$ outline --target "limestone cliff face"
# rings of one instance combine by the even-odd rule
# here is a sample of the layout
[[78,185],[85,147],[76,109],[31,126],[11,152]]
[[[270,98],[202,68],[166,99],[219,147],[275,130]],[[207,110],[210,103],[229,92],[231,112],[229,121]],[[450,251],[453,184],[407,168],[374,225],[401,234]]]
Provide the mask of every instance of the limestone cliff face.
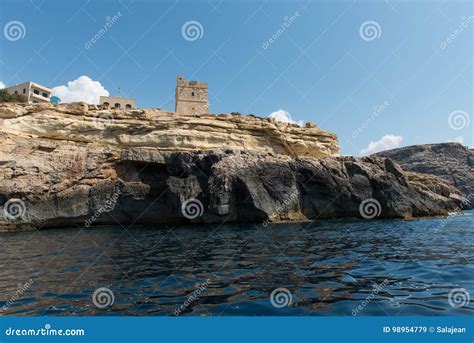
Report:
[[164,224],[250,222],[262,225],[269,221],[300,220],[314,220],[328,218],[361,217],[360,207],[363,201],[371,198],[377,200],[379,207],[373,209],[379,218],[408,218],[418,216],[442,215],[455,210],[462,198],[456,188],[447,186],[441,190],[433,189],[417,179],[413,184],[398,166],[388,159],[378,158],[328,157],[319,159],[308,157],[292,158],[288,156],[231,150],[179,152],[170,152],[140,147],[120,148],[116,146],[100,147],[88,144],[0,133],[0,138],[3,143],[0,147],[0,230],[19,230],[37,228],[100,225]]
[[43,104],[38,105],[8,104],[0,104],[0,119],[3,119],[1,131],[21,135],[29,135],[61,141],[71,141],[101,145],[128,147],[145,147],[169,151],[183,151],[208,150],[224,148],[271,153],[293,156],[304,156],[321,157],[338,155],[339,147],[336,135],[322,130],[313,125],[303,128],[293,124],[279,123],[270,118],[224,114],[215,115],[207,114],[187,116],[156,109],[136,110],[104,110],[92,105],[78,103],[61,105]]
[[470,208],[474,207],[474,149],[469,149],[461,144],[457,143],[440,143],[438,144],[431,144],[417,145],[396,149],[384,151],[376,154],[374,156],[389,158],[397,162],[404,170],[414,172],[439,176],[459,189],[470,202],[464,208]]
[[[149,224],[255,222],[263,225],[268,221],[304,220],[361,216],[361,203],[374,198],[379,205],[372,208],[380,218],[408,218],[417,216],[442,215],[454,210],[463,199],[458,190],[431,175],[428,179],[407,174],[388,158],[314,157],[337,150],[334,136],[314,128],[307,130],[291,126],[281,126],[267,120],[229,116],[178,117],[159,111],[115,112],[113,123],[106,128],[96,128],[93,117],[98,111],[85,105],[63,106],[37,106],[0,105],[0,113],[3,118],[0,135],[0,230],[19,230],[37,228],[100,225],[107,224],[128,226],[143,223]],[[293,152],[309,156],[292,157]],[[209,149],[219,143],[220,149]],[[321,136],[329,140],[323,144]]]

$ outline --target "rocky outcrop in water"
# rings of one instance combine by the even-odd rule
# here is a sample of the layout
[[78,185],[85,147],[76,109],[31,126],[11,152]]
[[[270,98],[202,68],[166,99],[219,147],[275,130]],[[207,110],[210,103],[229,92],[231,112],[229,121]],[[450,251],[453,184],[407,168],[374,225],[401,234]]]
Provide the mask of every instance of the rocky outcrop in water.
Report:
[[0,117],[4,118],[0,129],[0,229],[5,230],[112,224],[127,226],[144,223],[157,224],[249,222],[265,223],[269,221],[302,220],[349,217],[382,218],[406,218],[444,214],[454,210],[463,199],[455,188],[434,176],[424,177],[404,173],[397,164],[386,158],[313,157],[337,152],[335,136],[313,127],[305,129],[289,125],[281,125],[270,120],[232,115],[185,117],[156,110],[104,111],[84,104],[62,105],[38,105],[0,104]]
[[442,178],[452,184],[462,192],[465,198],[470,201],[462,207],[471,209],[474,205],[474,149],[470,149],[458,143],[441,143],[439,144],[433,144],[417,145],[385,151],[373,155],[375,156],[389,158],[395,161],[401,166],[403,170],[426,174],[431,174]]
[[[310,157],[292,157],[267,153],[228,150],[183,152],[163,151],[154,148],[130,147],[48,139],[0,132],[2,143],[0,150],[0,210],[3,215],[0,219],[0,229],[9,230],[73,226],[88,226],[119,223],[124,226],[146,223],[157,224],[247,222],[265,223],[269,221],[300,220],[352,217],[406,218],[444,214],[456,208],[461,197],[456,189],[448,185],[442,190],[430,187],[419,180],[412,181],[392,160],[381,158],[330,157],[318,159]],[[368,205],[363,210],[361,204]]]

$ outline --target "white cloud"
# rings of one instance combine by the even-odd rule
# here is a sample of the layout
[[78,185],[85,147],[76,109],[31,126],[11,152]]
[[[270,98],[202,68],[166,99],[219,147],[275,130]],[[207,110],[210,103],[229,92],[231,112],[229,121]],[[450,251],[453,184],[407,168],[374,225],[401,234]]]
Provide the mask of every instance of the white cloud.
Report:
[[463,136],[461,136],[451,139],[449,139],[445,142],[452,142],[457,143],[464,144],[464,140]]
[[86,76],[81,76],[75,80],[68,82],[67,86],[63,85],[59,86],[53,88],[53,94],[61,99],[61,101],[65,103],[82,101],[91,104],[99,104],[99,96],[109,96],[109,92],[103,87],[99,81],[93,81],[90,77]]
[[290,113],[282,109],[279,109],[279,110],[272,112],[269,116],[270,118],[274,118],[276,121],[289,123],[298,124],[299,126],[303,126],[304,124],[304,122],[302,120],[298,121],[294,121],[291,116]]
[[373,142],[372,140],[369,144],[368,147],[359,152],[363,155],[369,155],[378,152],[391,149],[398,148],[403,138],[402,136],[392,135],[384,135],[380,140]]
[[6,85],[2,82],[4,81],[0,81],[0,89],[2,89],[6,88]]

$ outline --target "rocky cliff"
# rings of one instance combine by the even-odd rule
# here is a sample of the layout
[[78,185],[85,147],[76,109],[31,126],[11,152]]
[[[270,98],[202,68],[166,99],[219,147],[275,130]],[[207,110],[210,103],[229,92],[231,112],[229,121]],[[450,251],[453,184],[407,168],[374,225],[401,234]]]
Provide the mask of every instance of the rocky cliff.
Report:
[[[4,118],[0,133],[0,229],[17,230],[60,226],[118,224],[125,226],[142,223],[218,223],[242,221],[264,224],[268,221],[301,220],[348,217],[381,218],[402,218],[443,214],[453,211],[462,199],[457,190],[436,177],[405,173],[388,158],[372,158],[292,156],[291,151],[312,154],[308,147],[323,147],[328,152],[337,147],[334,137],[315,128],[305,131],[296,127],[279,125],[263,119],[230,116],[177,118],[170,115],[158,119],[146,112],[115,112],[112,124],[96,127],[89,109],[82,105],[50,107],[46,106],[0,105],[0,114]],[[220,141],[223,147],[235,147],[240,140],[246,149],[227,149],[199,150]],[[170,137],[163,136],[160,130],[168,132]],[[131,119],[135,114],[144,118]],[[193,141],[197,148],[191,151]],[[229,138],[221,136],[226,131]]]
[[1,131],[20,135],[32,135],[57,141],[71,141],[113,147],[145,147],[169,151],[188,151],[227,148],[237,150],[249,150],[259,152],[267,152],[292,156],[304,156],[321,157],[338,155],[339,147],[336,135],[322,130],[309,122],[303,129],[297,125],[277,122],[272,118],[265,118],[228,114],[207,114],[187,116],[156,109],[118,110],[106,109],[82,103],[57,105],[47,104],[28,105],[2,103],[0,109]]
[[433,144],[417,145],[391,150],[381,152],[374,155],[375,156],[389,158],[395,161],[401,166],[403,170],[426,174],[430,174],[441,177],[459,189],[470,202],[463,207],[471,209],[474,205],[474,149],[470,149],[458,143],[441,143],[439,144]]
[[[157,111],[102,111],[83,104],[54,107],[50,105],[30,106],[29,105],[0,105],[0,116],[4,118],[0,130],[0,230],[16,230],[62,226],[87,226],[109,224],[129,225],[143,223],[220,223],[241,221],[256,222],[264,225],[269,221],[300,220],[347,217],[382,218],[402,218],[443,214],[453,211],[463,199],[455,188],[434,176],[404,173],[399,166],[387,158],[313,157],[337,152],[335,136],[313,127],[305,129],[275,123],[271,120],[228,115],[184,117]],[[97,112],[108,116],[98,120]]]

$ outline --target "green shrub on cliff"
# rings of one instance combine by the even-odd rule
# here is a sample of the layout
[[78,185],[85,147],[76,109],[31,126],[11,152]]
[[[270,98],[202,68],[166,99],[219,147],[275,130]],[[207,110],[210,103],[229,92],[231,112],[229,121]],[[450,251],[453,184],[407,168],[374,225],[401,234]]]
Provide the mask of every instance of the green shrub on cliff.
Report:
[[8,93],[8,91],[4,89],[0,89],[0,102],[25,102],[28,100],[27,99],[24,95],[20,94],[12,94]]

